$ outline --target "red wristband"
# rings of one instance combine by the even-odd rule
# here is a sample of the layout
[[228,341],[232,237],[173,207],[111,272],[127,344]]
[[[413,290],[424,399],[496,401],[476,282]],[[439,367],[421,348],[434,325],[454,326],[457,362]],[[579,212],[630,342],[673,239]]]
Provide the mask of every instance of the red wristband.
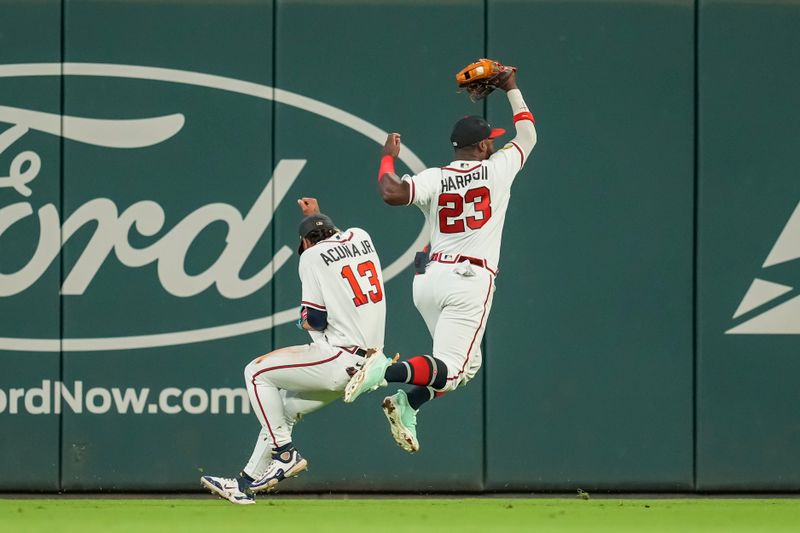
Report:
[[513,122],[515,123],[522,120],[529,120],[535,124],[535,120],[533,114],[528,111],[524,111],[526,112],[521,112],[516,114],[513,118]]
[[384,155],[381,159],[378,176],[379,183],[383,175],[388,173],[395,174],[394,162],[394,158],[389,155]]

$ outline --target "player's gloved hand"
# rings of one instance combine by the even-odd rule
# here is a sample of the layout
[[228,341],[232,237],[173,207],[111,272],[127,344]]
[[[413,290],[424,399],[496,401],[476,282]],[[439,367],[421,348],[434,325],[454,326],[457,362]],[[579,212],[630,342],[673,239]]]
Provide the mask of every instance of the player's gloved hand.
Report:
[[381,154],[383,156],[390,156],[393,158],[397,158],[399,154],[400,150],[401,142],[401,135],[398,133],[391,133],[388,135]]
[[517,89],[518,87],[516,81],[516,67],[509,67],[513,69],[510,74],[505,81],[498,85],[498,88],[507,92],[513,89]]
[[304,216],[308,216],[321,213],[320,210],[317,199],[308,197],[303,197],[297,201],[300,208]]
[[508,91],[516,87],[515,74],[517,68],[504,65],[494,60],[483,58],[468,65],[456,74],[456,81],[460,91],[465,89],[472,101],[477,101],[484,98],[498,88]]

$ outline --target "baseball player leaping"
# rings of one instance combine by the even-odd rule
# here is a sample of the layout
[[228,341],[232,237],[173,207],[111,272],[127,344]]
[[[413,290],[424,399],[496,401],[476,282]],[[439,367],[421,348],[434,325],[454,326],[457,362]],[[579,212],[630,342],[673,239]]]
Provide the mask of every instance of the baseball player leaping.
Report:
[[255,504],[254,492],[271,489],[283,479],[295,476],[307,468],[307,462],[292,444],[292,428],[301,416],[315,411],[340,397],[353,372],[363,364],[365,355],[375,353],[380,354],[384,343],[385,303],[381,265],[370,235],[362,229],[337,230],[330,218],[320,213],[316,199],[304,198],[298,201],[305,217],[300,224],[299,273],[302,286],[301,317],[297,325],[310,332],[311,344],[280,349],[254,359],[245,369],[245,382],[253,409],[261,424],[262,428],[250,459],[239,475],[233,478],[202,476],[201,483],[214,493],[236,504]]
[[379,188],[384,202],[394,206],[414,204],[422,210],[431,228],[430,247],[431,255],[420,262],[413,284],[414,303],[424,319],[433,339],[432,355],[420,355],[394,364],[381,353],[373,354],[351,379],[345,390],[345,402],[351,402],[361,394],[388,382],[413,384],[407,393],[403,389],[384,399],[383,406],[393,437],[404,450],[414,452],[420,448],[416,433],[416,414],[421,404],[465,384],[475,376],[482,363],[480,346],[493,298],[503,227],[513,181],[528,159],[537,139],[533,116],[524,102],[514,71],[496,87],[505,90],[512,109],[517,136],[496,152],[492,142],[506,130],[493,128],[482,118],[471,115],[456,122],[450,139],[455,150],[455,160],[441,168],[429,168],[417,175],[400,178],[394,172],[394,161],[400,150],[400,134],[389,134],[383,150],[379,174]]

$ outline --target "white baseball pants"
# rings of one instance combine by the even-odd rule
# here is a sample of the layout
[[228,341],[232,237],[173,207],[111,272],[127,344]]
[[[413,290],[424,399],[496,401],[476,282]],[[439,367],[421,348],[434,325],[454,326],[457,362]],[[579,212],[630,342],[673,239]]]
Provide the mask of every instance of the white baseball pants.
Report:
[[262,426],[256,446],[245,472],[254,477],[261,474],[269,463],[271,450],[291,442],[292,427],[302,416],[313,412],[341,397],[345,386],[349,380],[348,367],[356,367],[363,362],[363,358],[340,348],[314,343],[283,348],[258,357],[245,367],[245,381],[252,407]]
[[475,376],[482,364],[481,344],[492,303],[495,288],[493,275],[488,270],[465,261],[459,264],[430,262],[425,273],[415,276],[413,287],[413,296],[415,305],[425,321],[433,340],[433,356],[446,364],[448,369],[447,385],[441,390],[449,391],[465,384]]

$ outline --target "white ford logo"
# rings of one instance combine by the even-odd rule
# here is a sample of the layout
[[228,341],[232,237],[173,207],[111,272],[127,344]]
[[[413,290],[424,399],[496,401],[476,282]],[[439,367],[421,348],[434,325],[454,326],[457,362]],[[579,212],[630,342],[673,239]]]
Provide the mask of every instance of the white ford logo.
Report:
[[[275,210],[304,167],[306,160],[280,160],[265,186],[246,214],[226,203],[207,204],[193,211],[148,246],[141,248],[131,246],[128,237],[131,230],[150,238],[165,229],[165,211],[155,200],[138,201],[120,213],[115,203],[109,198],[95,198],[79,207],[61,223],[55,204],[46,204],[37,210],[40,235],[37,248],[29,261],[16,272],[0,273],[0,297],[23,292],[38,280],[60,253],[62,243],[89,220],[98,221],[97,237],[91,239],[70,272],[66,272],[61,291],[64,295],[82,295],[111,251],[127,267],[136,268],[153,263],[157,264],[158,280],[166,292],[178,297],[191,297],[212,286],[225,298],[234,299],[249,295],[266,285],[293,253],[288,246],[280,247],[270,262],[247,279],[240,278],[240,271],[272,219]],[[380,144],[385,140],[387,133],[374,125],[347,112],[316,100],[269,86],[213,75],[179,70],[127,65],[82,63],[0,64],[0,77],[67,76],[111,77],[168,82],[231,92],[292,106],[328,119],[347,127]],[[12,125],[0,135],[0,155],[10,150],[31,129],[79,142],[114,149],[141,148],[158,144],[180,133],[186,118],[179,114],[124,120],[110,120],[87,117],[62,116],[34,110],[0,106],[0,122]],[[245,321],[197,329],[118,337],[47,339],[0,337],[0,350],[37,351],[93,351],[159,347],[221,339],[265,330],[295,320],[298,309],[293,308]],[[20,195],[19,201],[0,208],[0,236],[18,221],[33,215],[33,208],[26,199],[35,194],[35,181],[43,165],[37,152],[27,150],[14,155],[6,176],[0,169],[0,189],[9,189]],[[222,221],[228,226],[226,246],[215,262],[199,275],[188,275],[184,269],[185,255],[195,238],[210,224]],[[414,243],[384,270],[384,279],[389,281],[411,263],[414,254],[428,239],[427,229],[423,227]],[[405,146],[400,159],[415,173],[425,169],[425,164]]]

